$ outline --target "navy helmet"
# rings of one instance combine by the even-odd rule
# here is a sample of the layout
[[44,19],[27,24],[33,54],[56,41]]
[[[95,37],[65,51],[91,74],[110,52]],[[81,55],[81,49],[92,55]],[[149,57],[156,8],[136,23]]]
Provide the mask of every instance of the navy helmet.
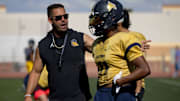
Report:
[[104,31],[110,28],[115,25],[117,25],[118,22],[122,19],[123,19],[124,13],[122,4],[119,1],[115,0],[101,0],[97,2],[92,9],[91,13],[89,17],[89,25],[90,33],[91,31],[94,35],[99,36],[106,34],[104,32]]

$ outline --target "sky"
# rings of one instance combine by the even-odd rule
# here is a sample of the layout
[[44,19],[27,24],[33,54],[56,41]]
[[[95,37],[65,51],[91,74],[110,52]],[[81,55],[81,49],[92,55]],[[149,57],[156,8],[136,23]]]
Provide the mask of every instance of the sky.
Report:
[[[89,12],[96,1],[99,1],[97,0],[0,0],[0,5],[5,5],[7,8],[7,12],[14,13],[21,12],[25,12],[29,13],[34,12],[42,12],[42,13],[46,12],[46,9],[49,4],[56,3],[61,3],[65,5],[67,11],[72,12]],[[160,12],[163,4],[180,4],[180,0],[117,0],[119,1],[123,4],[125,8],[129,8],[136,12]]]

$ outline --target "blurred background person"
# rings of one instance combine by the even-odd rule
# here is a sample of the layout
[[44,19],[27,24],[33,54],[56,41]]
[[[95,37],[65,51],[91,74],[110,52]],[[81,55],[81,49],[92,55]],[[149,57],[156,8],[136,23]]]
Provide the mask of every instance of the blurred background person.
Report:
[[178,74],[180,67],[180,50],[179,46],[176,46],[175,51],[175,68],[174,72],[173,77],[177,77],[178,75]]
[[33,67],[33,61],[34,47],[35,43],[34,39],[29,39],[28,43],[28,47],[26,47],[24,51],[25,55],[26,64],[27,74],[25,78],[24,79],[24,83],[25,89],[27,87],[28,77],[29,79],[29,74],[31,71]]

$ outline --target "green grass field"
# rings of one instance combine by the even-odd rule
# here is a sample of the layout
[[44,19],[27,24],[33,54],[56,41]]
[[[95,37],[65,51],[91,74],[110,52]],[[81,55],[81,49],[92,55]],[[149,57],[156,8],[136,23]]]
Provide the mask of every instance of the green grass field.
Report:
[[[146,92],[144,97],[144,101],[180,101],[180,78],[175,79],[171,78],[149,78],[147,79],[146,80]],[[23,80],[21,79],[0,79],[0,101],[23,101],[23,99],[24,91],[22,86]],[[96,89],[96,79],[91,78],[90,81],[90,86],[92,95],[95,95]],[[92,99],[91,101],[93,101]]]

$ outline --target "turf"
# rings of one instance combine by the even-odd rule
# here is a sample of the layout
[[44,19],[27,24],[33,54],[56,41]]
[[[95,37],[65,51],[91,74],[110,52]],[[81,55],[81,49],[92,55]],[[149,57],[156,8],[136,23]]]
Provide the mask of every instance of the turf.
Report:
[[161,78],[150,78],[146,80],[146,90],[144,98],[144,101],[180,101],[180,77],[179,79],[167,78],[168,79],[164,78],[163,79]]
[[[180,101],[180,78],[175,78],[177,79],[171,78],[150,78],[146,79],[146,90],[144,98],[144,101]],[[24,92],[23,87],[22,85],[23,81],[22,79],[0,79],[0,101],[23,101],[24,97],[23,99]],[[95,78],[91,78],[90,80],[89,78],[90,88],[92,95],[95,95],[96,89],[96,82],[97,82]],[[93,99],[90,100],[93,101]]]
[[23,84],[23,80],[21,79],[0,79],[0,101],[23,101],[24,99],[23,94],[24,96],[24,92],[22,84]]

